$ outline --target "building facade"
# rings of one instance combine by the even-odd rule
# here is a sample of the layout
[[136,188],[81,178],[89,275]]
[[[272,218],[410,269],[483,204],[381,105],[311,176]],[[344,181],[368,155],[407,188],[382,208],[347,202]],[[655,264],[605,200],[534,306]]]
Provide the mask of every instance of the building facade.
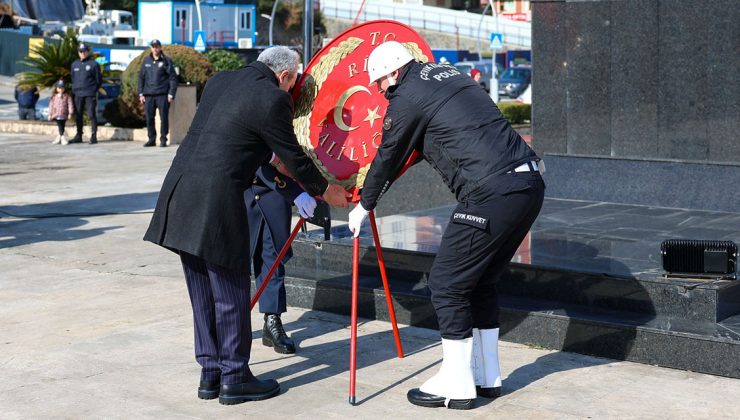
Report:
[[200,2],[200,17],[197,9],[195,0],[139,0],[138,12],[139,32],[139,37],[147,40],[158,39],[164,44],[179,44],[193,47],[196,43],[196,31],[205,31],[205,43],[207,47],[228,48],[249,48],[254,45],[256,36],[256,0],[204,0]]

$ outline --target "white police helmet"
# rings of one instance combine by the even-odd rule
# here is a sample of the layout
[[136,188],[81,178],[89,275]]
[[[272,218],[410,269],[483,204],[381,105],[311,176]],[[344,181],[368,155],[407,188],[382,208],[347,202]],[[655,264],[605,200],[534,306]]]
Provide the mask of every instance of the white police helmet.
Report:
[[371,85],[381,78],[399,69],[409,62],[413,60],[412,56],[402,44],[396,41],[389,41],[381,44],[370,53],[368,60],[368,65],[369,85]]

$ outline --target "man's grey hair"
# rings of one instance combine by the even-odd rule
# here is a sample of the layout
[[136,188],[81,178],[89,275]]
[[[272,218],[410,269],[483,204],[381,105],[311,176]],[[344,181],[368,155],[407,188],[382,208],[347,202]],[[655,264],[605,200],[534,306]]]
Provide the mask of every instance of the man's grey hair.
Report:
[[297,52],[285,46],[276,46],[265,49],[258,57],[257,60],[268,66],[274,73],[278,74],[287,69],[291,74],[295,74],[298,70],[300,58]]

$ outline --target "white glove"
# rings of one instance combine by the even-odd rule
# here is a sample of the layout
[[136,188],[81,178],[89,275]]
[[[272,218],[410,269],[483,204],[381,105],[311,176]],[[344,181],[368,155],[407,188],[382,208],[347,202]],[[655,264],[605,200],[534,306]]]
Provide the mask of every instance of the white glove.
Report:
[[349,214],[349,218],[348,225],[350,230],[355,238],[359,236],[361,227],[365,219],[368,215],[369,211],[364,209],[362,205],[358,202],[356,206]]
[[294,202],[297,207],[299,214],[305,219],[313,217],[315,209],[317,205],[316,201],[311,195],[306,192],[302,192],[294,201]]

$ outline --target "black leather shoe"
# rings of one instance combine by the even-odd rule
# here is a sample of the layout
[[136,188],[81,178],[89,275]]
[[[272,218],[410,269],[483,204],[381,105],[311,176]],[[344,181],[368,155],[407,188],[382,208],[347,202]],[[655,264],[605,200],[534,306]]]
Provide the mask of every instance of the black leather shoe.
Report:
[[167,147],[167,140],[166,138],[162,138],[161,137],[159,146],[162,147]]
[[99,143],[98,142],[96,137],[91,137],[90,142],[89,142],[91,145]]
[[201,381],[198,388],[198,398],[206,400],[214,399],[219,396],[220,388],[220,380],[207,382],[205,381]]
[[276,380],[272,379],[268,380],[258,380],[237,384],[224,384],[220,385],[219,404],[230,405],[243,403],[249,401],[255,401],[268,399],[276,395],[280,392],[280,386]]
[[82,143],[82,136],[78,134],[72,139],[68,140],[69,145],[70,144],[77,143]]
[[[434,408],[439,407],[445,407],[445,397],[430,394],[423,392],[418,388],[415,388],[408,391],[407,396],[408,401],[413,404],[418,406]],[[451,399],[447,407],[448,409],[467,410],[473,408],[474,404],[474,399]]]
[[154,140],[149,140],[142,146],[145,147],[151,147],[156,145],[156,141]]
[[277,353],[286,354],[294,354],[296,350],[293,340],[288,337],[283,327],[279,314],[266,314],[263,329],[263,334],[262,341],[263,345],[274,348]]
[[502,392],[500,387],[484,388],[476,385],[476,392],[478,396],[486,398],[493,399],[500,397]]

